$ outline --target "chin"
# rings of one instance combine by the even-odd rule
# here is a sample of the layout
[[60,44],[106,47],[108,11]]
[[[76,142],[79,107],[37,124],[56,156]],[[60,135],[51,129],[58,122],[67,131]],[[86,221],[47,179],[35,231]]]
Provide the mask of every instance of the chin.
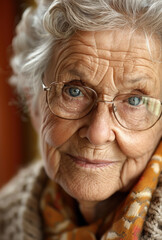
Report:
[[82,184],[81,182],[76,184],[72,184],[68,185],[68,183],[61,182],[58,182],[61,187],[63,188],[66,193],[78,201],[96,201],[98,202],[103,201],[107,199],[112,196],[115,192],[119,190],[118,188],[114,186],[108,187],[105,190],[105,186],[101,187],[101,185],[91,184]]

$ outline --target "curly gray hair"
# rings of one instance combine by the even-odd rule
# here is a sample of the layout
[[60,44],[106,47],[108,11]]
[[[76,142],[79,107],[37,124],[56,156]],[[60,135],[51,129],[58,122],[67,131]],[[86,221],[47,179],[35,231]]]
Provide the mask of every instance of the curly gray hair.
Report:
[[11,78],[11,83],[15,85],[19,92],[23,92],[24,88],[30,89],[31,93],[37,92],[40,86],[42,74],[46,69],[51,59],[53,51],[52,51],[56,43],[61,40],[62,41],[69,38],[78,30],[85,31],[96,31],[118,29],[129,27],[133,30],[140,29],[145,33],[146,37],[155,34],[161,39],[162,35],[162,0],[36,0],[36,5],[27,9],[24,13],[22,19],[17,27],[16,35],[13,41],[14,56],[11,61],[11,65],[13,69],[13,75]]

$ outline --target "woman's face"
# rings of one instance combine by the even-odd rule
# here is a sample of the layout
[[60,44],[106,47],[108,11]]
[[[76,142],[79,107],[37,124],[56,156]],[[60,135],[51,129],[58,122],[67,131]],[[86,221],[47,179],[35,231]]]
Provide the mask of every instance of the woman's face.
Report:
[[[124,191],[130,188],[140,175],[146,166],[158,143],[162,134],[162,121],[160,120],[150,129],[143,131],[136,131],[124,129],[115,119],[110,106],[106,103],[100,102],[94,110],[88,115],[78,120],[68,120],[62,119],[52,114],[46,102],[45,92],[41,91],[39,111],[40,109],[40,141],[42,154],[46,171],[49,177],[60,184],[65,190],[69,194],[78,200],[99,201],[106,199],[119,190]],[[45,74],[46,78],[44,80],[47,85],[54,81],[58,82],[63,81],[69,82],[73,80],[82,81],[88,86],[94,89],[98,95],[105,94],[110,101],[118,94],[129,93],[139,93],[149,95],[156,98],[161,98],[162,93],[161,88],[162,82],[160,78],[162,73],[162,65],[157,61],[153,62],[147,49],[145,36],[141,33],[131,33],[125,30],[121,31],[86,32],[80,32],[74,35],[68,42],[58,45],[53,54],[53,58],[48,70]],[[160,44],[157,39],[151,39],[150,44],[153,59],[159,59],[159,54]]]

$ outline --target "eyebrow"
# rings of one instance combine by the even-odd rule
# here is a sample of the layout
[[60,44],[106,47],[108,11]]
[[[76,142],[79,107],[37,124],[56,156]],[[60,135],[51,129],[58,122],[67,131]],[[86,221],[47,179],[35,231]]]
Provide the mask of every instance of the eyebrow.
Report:
[[142,78],[137,78],[133,79],[133,78],[127,81],[131,83],[133,83],[131,82],[135,83],[140,81],[144,79]]
[[74,75],[76,75],[82,78],[83,79],[87,78],[87,75],[83,72],[77,69],[72,69],[68,71],[70,72],[70,73]]
[[139,77],[132,79],[134,78],[129,79],[128,82],[131,83],[136,83],[140,82],[144,80],[145,81],[147,81],[152,80],[150,81],[154,80],[152,78],[145,76],[141,76],[143,77]]
[[154,93],[158,91],[155,90],[158,90],[154,87],[156,84],[156,83],[155,79],[150,77],[151,76],[140,76],[142,77],[133,78],[133,77],[127,80],[130,85],[130,86],[135,87],[133,86],[137,86],[137,90],[138,88],[138,83],[140,87],[140,89],[142,89],[143,93],[150,96],[154,96]]
[[[149,78],[151,77],[146,76],[142,76],[140,77],[134,78],[134,79],[132,78],[128,80],[128,83],[132,84],[136,84],[142,82],[142,81],[146,82],[150,80],[151,80],[151,83],[153,79]],[[77,69],[71,69],[69,72],[74,75],[79,76],[81,79],[82,80],[84,81],[87,77],[87,75],[83,72]]]
[[[127,79],[126,77],[125,80],[130,84],[137,84],[143,81],[146,85],[148,81],[154,82],[153,81],[152,77],[151,79],[150,76],[139,76],[141,77],[132,78],[134,77]],[[68,71],[70,72],[69,73],[73,75],[75,75],[81,78],[81,81],[82,79],[84,84],[84,80],[88,79],[87,78],[87,73],[86,75],[83,71],[82,73],[82,70],[76,69],[72,69]]]

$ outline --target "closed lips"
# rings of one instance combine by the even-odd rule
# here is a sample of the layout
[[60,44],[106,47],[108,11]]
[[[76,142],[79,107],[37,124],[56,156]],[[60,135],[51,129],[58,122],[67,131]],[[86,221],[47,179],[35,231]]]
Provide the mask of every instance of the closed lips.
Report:
[[69,155],[70,158],[76,163],[83,166],[91,167],[95,166],[93,167],[102,167],[107,166],[113,163],[114,163],[114,161],[104,160],[100,160],[96,159],[92,160],[86,158],[71,156],[73,155]]

